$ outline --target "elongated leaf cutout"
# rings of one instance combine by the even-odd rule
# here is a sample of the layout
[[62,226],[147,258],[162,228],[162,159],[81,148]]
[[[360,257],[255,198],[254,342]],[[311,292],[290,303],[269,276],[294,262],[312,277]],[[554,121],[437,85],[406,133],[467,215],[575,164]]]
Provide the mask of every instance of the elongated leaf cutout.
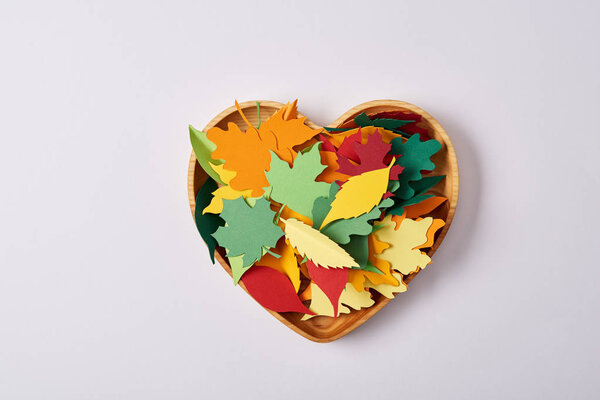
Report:
[[339,245],[317,230],[293,218],[286,219],[279,219],[285,223],[285,235],[291,246],[295,248],[301,256],[303,256],[324,268],[342,268],[359,267],[358,263],[343,249]]
[[278,312],[298,312],[313,315],[314,313],[304,306],[298,296],[291,282],[286,276],[271,268],[263,266],[255,265],[244,274],[241,279],[251,296],[260,304],[267,309]]
[[350,178],[343,185],[331,204],[331,209],[325,218],[321,227],[325,226],[329,223],[338,219],[347,219],[360,216],[360,215],[368,212],[381,201],[382,197],[387,191],[390,170],[394,162],[394,161],[386,168],[370,171]]
[[205,132],[199,131],[190,125],[189,124],[190,139],[196,159],[204,171],[213,179],[220,184],[224,184],[217,173],[212,169],[212,164],[218,165],[223,164],[223,160],[213,160],[211,154],[216,149],[216,145],[208,139]]
[[339,299],[348,279],[348,269],[344,268],[340,269],[333,269],[323,268],[315,264],[311,261],[307,259],[307,267],[311,280],[326,294],[334,308],[334,316],[338,316],[338,311]]

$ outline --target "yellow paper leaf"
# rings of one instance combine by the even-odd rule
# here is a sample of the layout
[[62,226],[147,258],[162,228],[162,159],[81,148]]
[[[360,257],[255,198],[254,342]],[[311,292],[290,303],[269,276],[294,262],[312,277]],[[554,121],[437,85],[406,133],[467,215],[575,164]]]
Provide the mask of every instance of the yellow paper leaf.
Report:
[[274,252],[282,257],[278,258],[268,253],[263,256],[255,265],[267,266],[281,272],[289,278],[297,293],[300,286],[300,272],[297,259],[293,249],[286,240],[282,238],[278,242]]
[[395,224],[392,220],[390,214],[380,222],[374,223],[381,228],[374,232],[378,240],[389,243],[390,247],[382,252],[379,258],[384,260],[390,262],[392,269],[404,275],[407,275],[424,267],[432,261],[426,254],[417,249],[428,242],[427,232],[434,219],[430,217],[417,221],[405,217],[396,231]]
[[341,247],[319,231],[293,218],[285,220],[279,219],[285,223],[285,235],[291,246],[295,248],[301,256],[305,256],[319,266],[326,268],[344,268],[359,267],[356,261]]
[[212,167],[226,185],[219,188],[212,193],[213,197],[210,204],[203,210],[203,214],[210,213],[219,214],[223,208],[223,199],[232,200],[242,196],[245,198],[250,197],[252,193],[251,189],[242,191],[234,190],[229,184],[232,179],[236,176],[236,172],[225,169],[223,165],[212,165]]
[[383,295],[388,298],[394,298],[397,293],[405,292],[409,287],[404,283],[402,275],[396,272],[391,274],[398,280],[398,284],[396,285],[385,283],[381,283],[376,285],[368,281],[365,283],[365,287],[374,289],[375,290]]
[[[357,291],[352,284],[347,283],[340,296],[338,308],[339,314],[347,314],[351,312],[350,307],[356,310],[369,307],[373,305],[374,301],[368,291]],[[309,309],[316,314],[312,315],[305,314],[302,318],[302,320],[306,320],[316,316],[325,316],[334,317],[334,311],[333,306],[323,291],[315,284],[311,283],[309,287],[312,295],[311,303]]]
[[331,209],[325,218],[321,226],[325,227],[328,223],[338,219],[347,219],[359,216],[373,209],[380,201],[383,195],[387,190],[390,169],[394,163],[394,159],[388,167],[363,173],[359,175],[350,177],[347,182],[344,183],[331,204]]

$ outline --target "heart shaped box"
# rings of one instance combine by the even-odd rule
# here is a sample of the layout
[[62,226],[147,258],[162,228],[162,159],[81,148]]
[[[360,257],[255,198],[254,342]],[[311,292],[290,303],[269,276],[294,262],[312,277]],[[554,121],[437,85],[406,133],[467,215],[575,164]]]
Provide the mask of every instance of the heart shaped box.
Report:
[[[337,128],[352,124],[353,119],[362,112],[372,115],[380,112],[402,110],[420,114],[423,118],[421,124],[428,129],[431,138],[439,141],[442,145],[442,149],[431,158],[436,166],[434,175],[446,175],[446,178],[433,188],[430,193],[446,197],[448,200],[430,214],[435,218],[443,219],[446,224],[436,235],[434,243],[427,253],[429,257],[433,255],[443,240],[451,224],[457,203],[459,188],[458,164],[453,146],[443,127],[428,113],[416,106],[405,102],[393,100],[376,100],[363,103],[347,111],[328,127]],[[386,305],[391,300],[374,291],[373,297],[375,304],[368,308],[353,311],[349,314],[342,314],[335,318],[320,316],[304,321],[300,320],[302,313],[279,313],[266,309],[269,313],[295,332],[313,341],[324,343],[339,339],[361,325]],[[188,172],[188,192],[190,208],[194,215],[196,195],[208,176],[199,165],[192,150]],[[226,129],[228,122],[236,123],[243,131],[248,127],[233,105],[219,114],[204,128],[204,132],[215,126]],[[247,101],[239,104],[248,121],[255,126],[258,124],[256,101]],[[285,105],[271,101],[260,101],[260,118],[264,121]],[[217,247],[215,257],[230,276],[232,273],[223,248]],[[404,281],[408,284],[419,272],[416,272],[405,277]],[[306,124],[313,128],[321,128],[306,118]],[[244,284],[240,281],[239,285],[245,290]]]

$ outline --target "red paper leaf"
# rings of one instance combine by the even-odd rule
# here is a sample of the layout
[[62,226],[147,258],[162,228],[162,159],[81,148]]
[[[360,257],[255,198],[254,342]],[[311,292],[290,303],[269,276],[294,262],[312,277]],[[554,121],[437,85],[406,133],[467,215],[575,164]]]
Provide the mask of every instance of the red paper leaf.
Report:
[[337,316],[338,312],[339,298],[348,280],[348,268],[324,268],[314,264],[311,260],[307,260],[307,267],[310,278],[327,296],[333,305],[334,311],[334,315]]
[[[374,133],[367,137],[367,142],[363,145],[360,140],[361,136],[360,127],[357,133],[347,138],[342,144],[338,150],[338,163],[339,167],[338,172],[348,175],[353,176],[359,175],[365,172],[385,168],[389,165],[392,157],[388,154],[391,148],[391,144],[383,142],[383,139],[377,128]],[[395,165],[390,171],[390,179],[397,180],[399,174],[402,170],[402,167]],[[352,147],[353,153],[349,152],[349,147]]]
[[335,147],[328,138],[323,135],[319,135],[320,139],[321,143],[322,142],[320,150],[323,151],[327,151],[336,153],[337,151]]
[[360,160],[359,156],[356,152],[354,147],[354,143],[360,145],[362,141],[362,135],[360,127],[356,133],[345,138],[340,146],[337,150],[338,158],[342,156],[346,158],[350,159],[358,163]]
[[241,279],[251,296],[260,304],[267,309],[278,312],[297,312],[314,315],[314,313],[304,306],[298,296],[292,284],[288,278],[280,272],[268,267],[255,265],[244,274]]

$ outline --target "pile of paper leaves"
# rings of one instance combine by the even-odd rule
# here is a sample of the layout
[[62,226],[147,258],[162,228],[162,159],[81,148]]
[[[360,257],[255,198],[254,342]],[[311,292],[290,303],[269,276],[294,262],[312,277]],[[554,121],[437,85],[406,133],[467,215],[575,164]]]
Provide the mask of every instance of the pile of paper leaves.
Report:
[[431,261],[424,251],[433,245],[435,233],[444,225],[444,221],[426,216],[447,199],[425,193],[445,177],[433,174],[435,166],[429,158],[441,149],[441,143],[429,138],[427,129],[422,127],[420,115],[402,111],[385,112],[374,115],[361,114],[341,128],[314,129],[305,124],[305,117],[298,117],[296,101],[283,107],[269,118],[252,126],[238,105],[238,111],[248,126],[245,131],[232,122],[224,129],[215,126],[202,133],[190,126],[191,141],[198,162],[209,177],[197,193],[195,213],[196,224],[213,260],[217,246],[224,249],[235,283],[241,280],[250,294],[265,308],[278,312],[300,312],[305,320],[317,315],[333,317],[373,305],[375,292],[390,298],[408,289],[403,278],[426,267]]

